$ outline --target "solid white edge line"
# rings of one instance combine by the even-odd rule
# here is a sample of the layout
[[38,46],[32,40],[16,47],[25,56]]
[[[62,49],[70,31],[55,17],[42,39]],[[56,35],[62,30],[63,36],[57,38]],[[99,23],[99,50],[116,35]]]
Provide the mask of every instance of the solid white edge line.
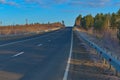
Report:
[[12,56],[12,57],[16,57],[23,54],[25,52],[21,52],[19,53]]
[[73,42],[73,30],[72,32],[71,35],[72,33],[71,38],[71,43],[70,52],[68,60],[66,69],[64,75],[63,80],[67,80],[68,76],[69,69],[70,67],[70,63],[72,55]]

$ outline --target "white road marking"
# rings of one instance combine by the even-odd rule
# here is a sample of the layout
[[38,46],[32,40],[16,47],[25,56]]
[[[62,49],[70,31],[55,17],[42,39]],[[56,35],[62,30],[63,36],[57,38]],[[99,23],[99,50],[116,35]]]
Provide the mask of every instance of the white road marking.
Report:
[[68,78],[68,74],[70,66],[70,63],[72,55],[73,43],[73,32],[70,34],[72,34],[71,37],[71,43],[70,52],[68,60],[66,69],[64,75],[63,80],[67,80]]
[[44,44],[39,44],[36,46],[42,46]]
[[51,42],[51,40],[47,40],[50,42]]
[[16,57],[23,54],[25,52],[21,52],[19,53],[12,56],[12,57]]

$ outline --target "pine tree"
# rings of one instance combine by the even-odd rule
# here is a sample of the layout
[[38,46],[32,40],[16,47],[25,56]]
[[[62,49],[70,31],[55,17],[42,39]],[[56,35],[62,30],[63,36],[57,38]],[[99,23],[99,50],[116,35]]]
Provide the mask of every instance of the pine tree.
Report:
[[76,18],[75,22],[75,26],[81,26],[81,23],[82,15],[80,15]]
[[94,17],[93,19],[92,15],[89,15],[85,16],[85,28],[88,29],[92,27],[93,27],[94,21]]
[[111,18],[111,26],[110,27],[114,29],[117,28],[116,22],[117,20],[117,15],[114,13],[112,13]]

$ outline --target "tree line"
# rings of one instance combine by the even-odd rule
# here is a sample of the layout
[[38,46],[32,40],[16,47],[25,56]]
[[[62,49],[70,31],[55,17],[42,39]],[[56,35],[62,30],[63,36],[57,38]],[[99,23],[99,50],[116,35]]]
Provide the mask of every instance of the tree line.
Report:
[[99,13],[94,16],[94,18],[91,14],[85,15],[87,16],[82,17],[82,15],[80,15],[76,18],[75,22],[75,26],[79,27],[80,28],[84,28],[82,29],[88,30],[92,28],[93,28],[93,30],[100,32],[104,31],[109,28],[114,29],[118,29],[118,31],[117,36],[120,41],[120,9],[115,13],[111,13],[113,14],[108,13],[108,14]]

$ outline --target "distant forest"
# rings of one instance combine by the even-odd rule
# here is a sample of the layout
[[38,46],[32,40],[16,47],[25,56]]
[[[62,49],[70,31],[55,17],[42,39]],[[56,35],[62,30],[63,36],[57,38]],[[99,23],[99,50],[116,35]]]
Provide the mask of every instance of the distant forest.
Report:
[[120,9],[115,13],[111,13],[113,14],[108,13],[108,14],[99,13],[94,16],[94,17],[90,14],[87,15],[83,17],[81,14],[76,18],[75,22],[75,26],[77,27],[85,30],[88,31],[92,29],[93,32],[96,32],[100,34],[102,33],[106,34],[105,33],[108,29],[113,30],[110,32],[112,33],[112,31],[116,30],[117,30],[117,31],[116,35],[119,40],[120,40]]

